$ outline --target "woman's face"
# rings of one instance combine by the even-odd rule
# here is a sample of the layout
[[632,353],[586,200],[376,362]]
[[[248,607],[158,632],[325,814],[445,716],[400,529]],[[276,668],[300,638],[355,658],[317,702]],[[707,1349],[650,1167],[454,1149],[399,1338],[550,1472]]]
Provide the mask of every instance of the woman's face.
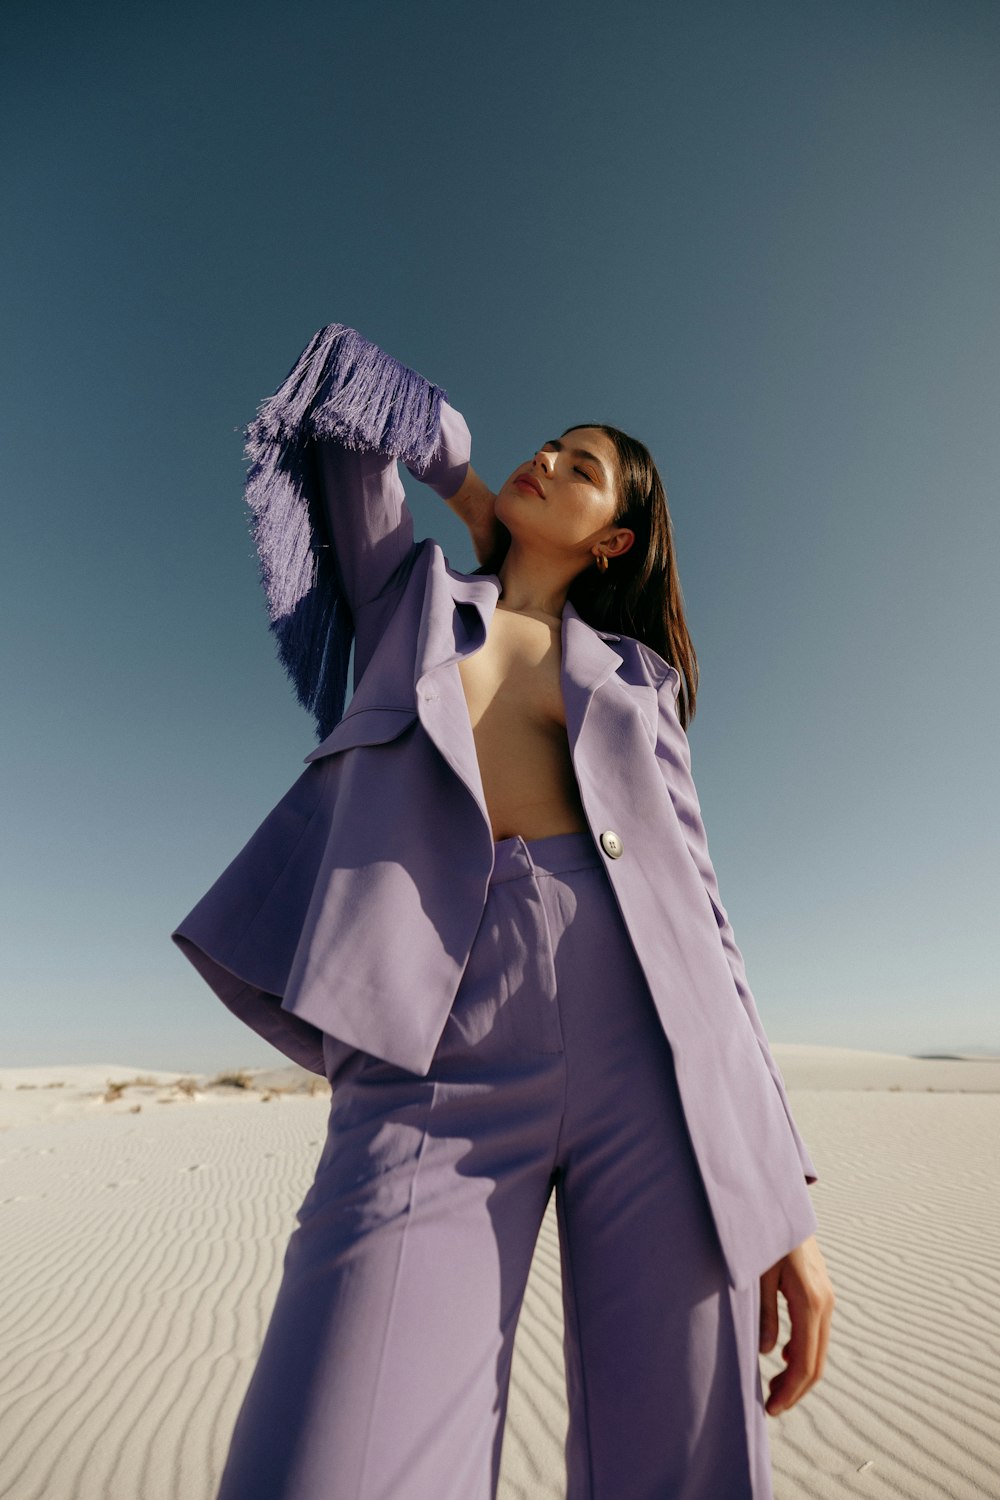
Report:
[[[494,504],[497,517],[520,543],[554,554],[578,556],[581,566],[591,563],[597,544],[612,557],[626,550],[635,534],[624,528],[614,532],[610,526],[617,506],[616,449],[610,438],[598,428],[582,427],[569,430],[563,437],[546,441],[536,452],[533,459],[518,466],[501,487]],[[537,483],[539,490],[521,481],[529,477]]]

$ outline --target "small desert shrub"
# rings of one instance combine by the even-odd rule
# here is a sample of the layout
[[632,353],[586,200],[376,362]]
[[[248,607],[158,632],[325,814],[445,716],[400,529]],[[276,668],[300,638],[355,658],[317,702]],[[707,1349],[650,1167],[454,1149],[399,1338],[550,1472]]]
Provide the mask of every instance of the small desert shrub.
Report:
[[208,1082],[207,1087],[222,1086],[229,1086],[244,1089],[253,1089],[253,1082],[246,1070],[237,1070],[232,1072],[220,1073]]
[[160,1081],[150,1075],[137,1075],[132,1078],[118,1081],[107,1080],[106,1088],[103,1098],[104,1102],[113,1102],[120,1098],[124,1090],[130,1087],[160,1087]]

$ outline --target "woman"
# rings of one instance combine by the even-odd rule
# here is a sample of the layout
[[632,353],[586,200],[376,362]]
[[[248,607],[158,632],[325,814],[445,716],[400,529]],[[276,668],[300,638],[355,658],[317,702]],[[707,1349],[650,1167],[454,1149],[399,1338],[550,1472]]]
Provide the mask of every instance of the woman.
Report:
[[[302,775],[172,937],[234,1013],[333,1085],[326,1144],[287,1248],[278,1299],[235,1429],[217,1500],[474,1500],[496,1494],[514,1332],[538,1231],[553,1188],[560,1230],[569,1424],[566,1453],[569,1498],[670,1496],[674,1500],[767,1500],[772,1492],[759,1357],[777,1338],[777,1289],[787,1298],[793,1333],[765,1410],[786,1410],[822,1375],[833,1303],[807,1189],[817,1179],[764,1034],[708,855],[684,731],[694,708],[698,670],[684,622],[665,493],[647,449],[612,426],[585,423],[543,443],[493,494],[472,470],[469,429],[444,392],[340,324],[320,330],[249,430],[248,496],[279,652],[322,736]],[[417,544],[395,464],[398,456],[467,522],[481,566],[471,575],[451,569],[433,538]],[[355,693],[344,713],[347,648],[353,636]]]

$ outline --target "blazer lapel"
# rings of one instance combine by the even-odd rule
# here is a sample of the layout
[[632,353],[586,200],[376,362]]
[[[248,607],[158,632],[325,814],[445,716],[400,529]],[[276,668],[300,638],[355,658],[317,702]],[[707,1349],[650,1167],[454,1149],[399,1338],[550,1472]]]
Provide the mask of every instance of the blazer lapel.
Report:
[[[431,739],[479,805],[485,821],[489,823],[473,733],[457,661],[482,647],[501,591],[499,578],[493,574],[472,575],[456,573],[447,566],[442,552],[435,548],[424,598],[417,643],[414,685],[417,713]],[[650,744],[656,741],[657,689],[648,683],[631,684],[615,674],[625,658],[611,645],[622,637],[590,626],[568,599],[564,605],[561,627],[561,680],[570,753],[575,762],[577,745],[595,693],[606,689],[625,713],[639,711]]]
[[620,640],[619,635],[598,630],[583,620],[571,601],[567,600],[563,608],[561,637],[562,645],[562,686],[570,751],[575,761],[576,748],[593,696],[623,663],[623,656],[609,643]]
[[502,587],[496,575],[464,575],[450,569],[439,546],[434,545],[417,638],[414,685],[417,713],[430,739],[476,801],[488,828],[490,824],[467,703],[456,662],[482,647]]

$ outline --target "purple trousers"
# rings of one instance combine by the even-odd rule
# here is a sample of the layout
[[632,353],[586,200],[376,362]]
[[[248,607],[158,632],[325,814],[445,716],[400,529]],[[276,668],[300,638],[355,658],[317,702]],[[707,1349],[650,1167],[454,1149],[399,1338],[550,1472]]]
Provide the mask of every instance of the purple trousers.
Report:
[[591,835],[573,832],[535,840],[500,839],[481,926],[429,1074],[421,1077],[329,1038],[327,1073],[333,1086],[327,1135],[312,1185],[298,1211],[271,1320],[235,1427],[217,1500],[493,1500],[496,1494],[515,1330],[538,1233],[554,1187],[560,1239],[569,1424],[566,1444],[567,1500],[774,1500],[758,1352],[759,1288],[732,1290],[677,1093],[671,1050]]

